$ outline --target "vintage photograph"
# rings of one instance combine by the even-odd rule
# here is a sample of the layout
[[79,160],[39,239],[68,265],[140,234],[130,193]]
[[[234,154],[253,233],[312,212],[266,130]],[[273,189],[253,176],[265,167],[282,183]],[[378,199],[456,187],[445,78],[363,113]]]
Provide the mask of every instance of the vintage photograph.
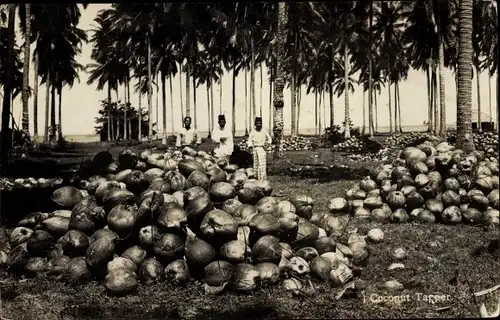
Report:
[[317,319],[500,318],[499,125],[498,0],[340,1],[316,2],[192,2],[98,3],[0,3],[0,81],[1,121],[0,150],[0,320],[37,319]]

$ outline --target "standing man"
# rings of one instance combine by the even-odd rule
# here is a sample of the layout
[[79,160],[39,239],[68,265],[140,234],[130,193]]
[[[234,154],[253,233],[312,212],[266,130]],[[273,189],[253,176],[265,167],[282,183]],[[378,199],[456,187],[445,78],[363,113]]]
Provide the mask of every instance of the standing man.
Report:
[[255,125],[254,129],[250,132],[247,143],[249,150],[253,155],[253,167],[257,175],[257,180],[262,180],[267,178],[267,154],[266,149],[267,145],[271,144],[272,139],[268,132],[262,129],[262,117],[256,117],[254,124]]
[[212,139],[216,144],[214,151],[214,156],[217,158],[225,158],[228,160],[233,152],[234,148],[233,138],[232,133],[230,129],[226,127],[226,120],[224,115],[218,115],[218,121],[219,127],[215,127],[211,135]]
[[191,121],[192,123],[191,117],[185,117],[184,120],[184,127],[177,133],[176,146],[176,148],[189,146],[190,147],[199,146],[201,143],[201,138],[197,131],[193,128],[191,126]]

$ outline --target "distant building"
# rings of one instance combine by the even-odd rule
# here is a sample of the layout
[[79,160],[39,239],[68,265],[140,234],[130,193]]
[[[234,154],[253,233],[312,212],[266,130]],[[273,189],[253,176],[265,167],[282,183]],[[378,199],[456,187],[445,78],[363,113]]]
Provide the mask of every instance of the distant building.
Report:
[[[494,119],[495,121],[494,116],[490,119],[490,115],[483,112],[481,112],[481,128],[484,132],[485,131],[493,130],[495,126]],[[478,124],[479,118],[479,113],[477,109],[473,109],[472,112],[471,118],[472,122],[472,126],[473,130],[478,130],[479,126]]]

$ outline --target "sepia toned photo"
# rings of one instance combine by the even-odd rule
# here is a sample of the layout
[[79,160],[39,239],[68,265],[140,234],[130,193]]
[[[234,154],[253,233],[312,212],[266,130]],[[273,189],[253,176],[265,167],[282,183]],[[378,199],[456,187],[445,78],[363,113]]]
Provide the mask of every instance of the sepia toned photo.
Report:
[[498,0],[341,1],[315,2],[197,2],[119,3],[0,3],[0,99],[2,103],[0,146],[0,320],[35,319],[348,319],[496,318],[500,316],[499,91],[498,58]]

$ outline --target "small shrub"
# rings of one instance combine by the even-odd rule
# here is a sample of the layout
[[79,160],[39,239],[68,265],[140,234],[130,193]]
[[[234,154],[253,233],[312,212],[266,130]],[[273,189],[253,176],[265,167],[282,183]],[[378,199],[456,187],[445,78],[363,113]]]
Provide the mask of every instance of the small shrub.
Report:
[[[336,125],[326,128],[321,138],[321,142],[324,147],[330,147],[339,143],[345,141],[344,134],[345,122],[346,121],[342,122],[342,126]],[[351,137],[361,138],[363,136],[359,127],[354,128],[351,119],[349,122],[349,128]]]

